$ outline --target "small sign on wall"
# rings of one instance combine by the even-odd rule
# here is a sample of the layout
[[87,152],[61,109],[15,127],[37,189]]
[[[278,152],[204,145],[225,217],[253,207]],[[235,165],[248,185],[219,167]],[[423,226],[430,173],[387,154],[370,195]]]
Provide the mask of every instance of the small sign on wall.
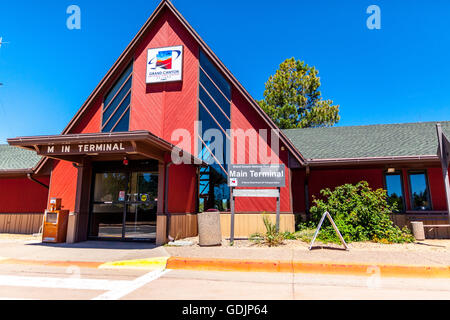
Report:
[[183,71],[183,46],[175,46],[171,47],[148,49],[147,69],[146,84],[167,82],[182,81]]

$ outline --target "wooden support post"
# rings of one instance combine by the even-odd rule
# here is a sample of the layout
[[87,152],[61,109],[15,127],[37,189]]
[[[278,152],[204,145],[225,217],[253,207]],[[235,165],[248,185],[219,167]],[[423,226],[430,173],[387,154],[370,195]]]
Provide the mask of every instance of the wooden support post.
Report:
[[305,175],[304,188],[305,206],[305,212],[308,217],[310,209],[309,196],[309,184],[310,168],[308,165],[305,170]]
[[437,122],[436,127],[438,137],[439,149],[439,155],[441,162],[442,169],[445,189],[448,214],[449,224],[450,222],[450,185],[448,173],[448,168],[449,162],[448,153],[450,150],[446,150],[446,145],[449,143],[444,143],[444,137],[442,131],[441,124]]
[[167,216],[165,215],[164,208],[166,194],[165,193],[165,165],[163,162],[159,162],[158,171],[158,192],[157,215],[157,219],[156,224],[157,222],[156,243],[158,245],[162,245],[167,243]]

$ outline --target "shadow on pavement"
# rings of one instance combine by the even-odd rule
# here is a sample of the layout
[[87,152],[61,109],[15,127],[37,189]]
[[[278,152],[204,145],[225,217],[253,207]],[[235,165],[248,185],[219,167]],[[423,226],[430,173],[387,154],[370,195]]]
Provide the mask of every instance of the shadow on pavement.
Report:
[[26,246],[35,246],[53,248],[61,248],[84,249],[100,249],[123,250],[147,250],[155,248],[160,247],[153,243],[149,242],[130,242],[108,241],[86,241],[78,243],[71,244],[63,243],[59,244],[51,243],[27,243]]
[[331,250],[344,251],[348,251],[344,248],[340,248],[327,246],[313,246],[311,249],[311,251],[316,250],[326,249],[327,250]]
[[434,247],[446,248],[446,246],[438,245],[429,244],[420,242],[415,242],[415,244],[420,245]]

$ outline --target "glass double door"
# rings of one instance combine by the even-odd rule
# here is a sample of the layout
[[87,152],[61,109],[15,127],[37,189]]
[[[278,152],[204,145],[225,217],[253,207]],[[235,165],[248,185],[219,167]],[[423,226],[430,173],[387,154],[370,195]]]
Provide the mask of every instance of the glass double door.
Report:
[[90,237],[107,239],[130,240],[156,240],[156,220],[158,196],[158,174],[154,172],[138,172],[130,171],[128,172],[102,172],[94,173],[93,199],[91,205]]

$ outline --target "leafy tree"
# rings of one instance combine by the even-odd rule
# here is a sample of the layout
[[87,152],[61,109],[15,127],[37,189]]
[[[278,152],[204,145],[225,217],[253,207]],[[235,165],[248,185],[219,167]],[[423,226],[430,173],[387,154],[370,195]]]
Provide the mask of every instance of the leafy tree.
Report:
[[333,105],[333,100],[323,100],[319,88],[321,84],[318,75],[318,71],[314,67],[310,67],[302,61],[291,58],[284,61],[280,66],[275,75],[271,76],[265,86],[264,99],[259,102],[260,106],[274,121],[281,129],[332,126],[340,120],[339,111],[339,105]]

